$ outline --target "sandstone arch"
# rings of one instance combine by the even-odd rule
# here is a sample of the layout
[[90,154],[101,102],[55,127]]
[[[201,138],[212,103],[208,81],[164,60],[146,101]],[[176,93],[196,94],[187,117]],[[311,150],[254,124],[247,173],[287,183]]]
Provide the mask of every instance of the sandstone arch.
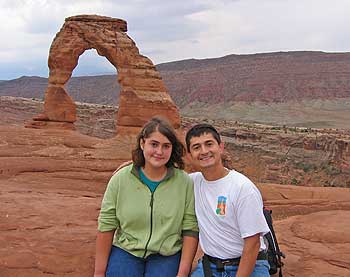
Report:
[[117,132],[132,128],[140,128],[152,115],[162,115],[168,118],[175,128],[180,127],[180,118],[178,110],[169,95],[159,73],[149,58],[141,55],[135,43],[127,34],[127,24],[124,20],[94,15],[80,15],[66,18],[61,30],[57,33],[50,48],[48,63],[49,69],[49,82],[45,94],[44,113],[34,117],[30,127],[53,127],[74,128],[73,124],[76,120],[76,105],[67,93],[64,86],[71,76],[74,69],[78,63],[79,56],[89,49],[95,49],[100,56],[105,56],[118,71],[118,81],[120,85],[119,108],[117,116]]

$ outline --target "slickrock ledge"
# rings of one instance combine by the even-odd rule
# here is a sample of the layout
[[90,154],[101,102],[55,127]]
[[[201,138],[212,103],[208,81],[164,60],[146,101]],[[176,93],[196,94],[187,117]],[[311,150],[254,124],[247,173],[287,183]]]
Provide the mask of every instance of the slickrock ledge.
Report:
[[117,132],[128,132],[140,128],[151,116],[158,115],[168,118],[175,128],[180,128],[180,118],[178,110],[168,93],[161,77],[150,59],[140,54],[135,42],[126,34],[127,28],[127,22],[119,19],[95,15],[80,15],[66,18],[64,24],[54,39],[50,48],[48,61],[49,71],[49,83],[45,93],[44,112],[34,117],[25,127],[42,128],[55,126],[61,128],[64,121],[65,128],[74,129],[74,123],[76,119],[76,105],[65,89],[65,85],[72,75],[73,70],[77,66],[79,57],[87,50],[95,49],[100,56],[105,56],[118,71],[118,81],[120,85],[120,91],[119,108],[116,121]]
[[[107,183],[114,171],[123,161],[130,160],[131,150],[134,146],[135,138],[133,134],[118,134],[112,137],[112,120],[114,108],[107,112],[99,106],[83,104],[77,105],[79,119],[76,123],[77,131],[57,129],[39,129],[23,128],[23,121],[37,113],[41,106],[41,102],[21,98],[1,97],[0,102],[0,111],[2,118],[0,125],[0,231],[0,276],[25,276],[32,277],[53,275],[77,277],[84,276],[93,276],[97,219],[104,191]],[[279,153],[291,153],[290,160],[298,160],[304,155],[313,166],[320,156],[328,159],[341,158],[340,162],[348,157],[346,147],[334,151],[326,145],[337,145],[335,137],[344,139],[349,135],[347,130],[327,135],[327,139],[321,139],[321,134],[317,136],[317,152],[303,152],[301,148],[312,143],[303,143],[311,134],[304,136],[294,133],[288,139],[282,129],[275,134],[265,126],[263,131],[252,127],[250,136],[246,125],[239,125],[232,122],[231,126],[218,122],[214,122],[221,132],[234,168],[245,174],[257,184],[262,193],[265,206],[272,209],[276,232],[282,251],[286,254],[284,276],[344,276],[348,277],[350,270],[350,240],[349,236],[350,204],[350,188],[326,187],[306,187],[299,185],[278,185],[268,181],[263,172],[269,168],[259,167],[265,164],[277,166]],[[305,185],[324,185],[325,176],[310,172],[303,171]],[[292,164],[287,163],[281,167],[288,167],[289,171],[275,171],[275,177],[284,174],[286,178],[294,176]],[[185,117],[184,128],[198,122]],[[348,181],[347,174],[342,174],[340,180]],[[290,145],[296,146],[288,151]],[[199,249],[197,257],[202,254]]]

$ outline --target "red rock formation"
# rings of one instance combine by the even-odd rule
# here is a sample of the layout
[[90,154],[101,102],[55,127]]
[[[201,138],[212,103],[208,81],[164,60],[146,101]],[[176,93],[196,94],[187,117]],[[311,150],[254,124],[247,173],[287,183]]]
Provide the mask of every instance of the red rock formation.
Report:
[[138,129],[151,117],[155,115],[166,116],[176,129],[180,126],[180,118],[177,108],[168,94],[161,77],[150,59],[141,55],[134,41],[126,33],[128,24],[124,20],[94,15],[81,15],[67,18],[63,26],[56,36],[51,46],[48,63],[50,71],[49,76],[49,83],[45,95],[44,113],[33,118],[34,122],[29,123],[27,127],[49,126],[45,122],[57,123],[65,122],[72,125],[76,119],[76,108],[74,103],[67,94],[64,86],[71,76],[74,69],[78,63],[79,56],[89,49],[96,49],[98,54],[107,58],[118,70],[118,79],[121,88],[117,121],[117,132],[128,130],[132,127]]
[[[66,130],[43,130],[23,129],[22,122],[37,112],[39,103],[28,99],[16,99],[17,105],[11,105],[11,97],[0,97],[0,189],[0,234],[0,277],[20,276],[33,277],[50,275],[78,277],[83,276],[92,276],[93,272],[97,222],[98,213],[106,184],[112,173],[119,164],[129,159],[135,138],[131,135],[118,135],[110,139],[101,139]],[[336,165],[340,163],[349,164],[349,131],[326,132],[325,130],[315,130],[311,133],[306,133],[301,129],[285,132],[274,127],[269,129],[267,125],[261,128],[226,122],[225,125],[214,122],[215,126],[226,126],[221,133],[224,134],[225,148],[230,152],[225,161],[233,163],[234,168],[242,171],[256,182],[262,193],[265,205],[273,210],[276,231],[282,251],[286,254],[284,276],[349,276],[350,264],[350,240],[349,236],[350,204],[350,188],[310,187],[266,184],[264,174],[267,165],[272,180],[281,181],[290,179],[296,171],[292,164],[295,160],[303,177],[322,186],[322,172],[328,172],[338,179],[329,181],[334,184],[349,182],[349,176],[342,172],[342,179]],[[102,109],[84,104],[77,108],[80,120],[87,120],[81,127],[93,127],[99,134],[103,133],[102,126],[94,125],[93,120]],[[309,165],[317,166],[316,161],[323,159],[329,167],[319,168],[312,174]],[[315,140],[316,150],[303,149],[304,145]],[[187,128],[196,122],[195,119],[184,119]],[[250,133],[255,135],[239,135]],[[259,180],[265,181],[259,184]]]
[[230,55],[219,58],[197,60],[193,59],[161,64],[156,67],[161,71],[164,80],[176,103],[182,108],[191,105],[194,101],[202,103],[218,103],[253,102],[257,101],[266,103],[277,102],[297,101],[309,99],[323,99],[346,98],[350,97],[350,85],[348,81],[350,70],[350,53],[331,53],[304,51],[298,52],[281,52],[246,55]]
[[[57,276],[84,277],[93,275],[97,221],[99,210],[106,185],[116,167],[124,161],[129,159],[135,137],[118,135],[111,139],[101,139],[70,131],[41,129],[36,130],[0,124],[0,249],[0,276],[12,277],[21,276],[31,277],[46,276]],[[349,276],[350,262],[350,188],[320,188],[282,185],[258,184],[267,207],[272,208],[275,222],[275,228],[282,250],[286,253],[284,276]]]

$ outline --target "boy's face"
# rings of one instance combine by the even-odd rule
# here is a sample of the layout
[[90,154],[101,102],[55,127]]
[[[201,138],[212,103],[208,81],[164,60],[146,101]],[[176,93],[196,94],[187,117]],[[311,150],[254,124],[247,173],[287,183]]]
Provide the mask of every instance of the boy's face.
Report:
[[211,133],[205,133],[198,137],[192,137],[190,140],[190,147],[189,151],[191,155],[193,166],[199,170],[207,169],[212,167],[216,168],[215,167],[222,164],[221,157],[224,148],[223,143],[219,144],[215,139]]

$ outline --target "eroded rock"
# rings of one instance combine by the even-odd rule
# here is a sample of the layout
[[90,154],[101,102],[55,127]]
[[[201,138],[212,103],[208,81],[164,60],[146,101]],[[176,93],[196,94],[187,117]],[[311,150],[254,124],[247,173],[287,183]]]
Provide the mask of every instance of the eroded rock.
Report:
[[[54,39],[50,49],[48,62],[49,70],[49,83],[45,95],[44,113],[34,117],[32,122],[26,126],[35,128],[49,126],[49,122],[61,122],[74,123],[76,119],[76,108],[74,103],[67,93],[64,86],[70,78],[79,58],[86,50],[95,49],[99,55],[107,58],[118,71],[118,80],[120,84],[120,91],[119,110],[117,116],[117,132],[129,131],[140,127],[151,117],[155,115],[161,115],[167,118],[175,128],[180,128],[180,118],[178,110],[168,93],[161,77],[150,59],[140,54],[135,42],[126,34],[128,24],[124,20],[94,15],[80,15],[67,18],[64,24]],[[37,121],[45,122],[38,125]]]

